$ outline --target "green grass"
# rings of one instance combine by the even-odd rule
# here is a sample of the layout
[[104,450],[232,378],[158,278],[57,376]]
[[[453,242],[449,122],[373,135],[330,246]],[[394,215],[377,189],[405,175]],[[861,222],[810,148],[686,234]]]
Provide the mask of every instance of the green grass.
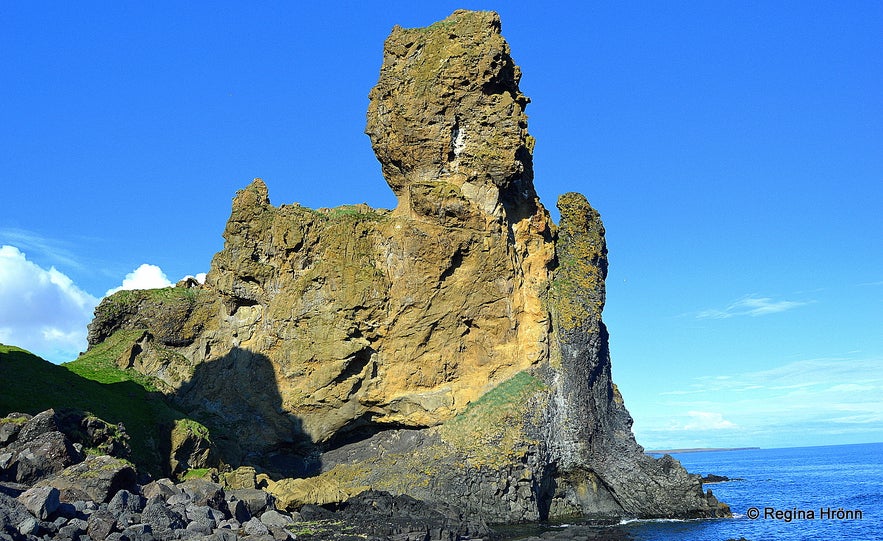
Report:
[[194,468],[186,471],[182,478],[183,480],[199,478],[205,478],[210,477],[212,470],[211,468]]
[[35,414],[50,408],[58,410],[72,409],[90,413],[112,424],[123,423],[129,436],[132,449],[131,460],[141,469],[154,475],[165,474],[170,433],[176,419],[186,419],[185,414],[169,406],[148,378],[133,371],[118,369],[113,360],[124,351],[125,336],[115,336],[69,364],[55,365],[25,350],[12,346],[0,345],[0,417],[14,411]]
[[474,466],[496,466],[506,464],[524,450],[525,446],[530,443],[523,432],[529,400],[544,391],[546,387],[542,381],[523,370],[497,386],[469,405],[464,411],[442,425],[440,432],[443,439],[465,454]]
[[373,209],[362,205],[344,205],[316,212],[317,214],[326,218],[333,220],[346,219],[354,221],[380,221],[386,218],[388,213],[382,210]]
[[103,342],[95,346],[76,360],[62,365],[72,372],[84,378],[106,384],[133,382],[142,387],[145,391],[152,392],[158,391],[155,380],[136,371],[119,369],[115,361],[123,355],[133,342],[137,340],[144,330],[120,330]]
[[99,306],[106,317],[115,318],[127,312],[143,303],[147,303],[155,305],[165,305],[183,310],[191,309],[197,301],[200,293],[198,288],[171,287],[140,290],[121,290],[105,298]]

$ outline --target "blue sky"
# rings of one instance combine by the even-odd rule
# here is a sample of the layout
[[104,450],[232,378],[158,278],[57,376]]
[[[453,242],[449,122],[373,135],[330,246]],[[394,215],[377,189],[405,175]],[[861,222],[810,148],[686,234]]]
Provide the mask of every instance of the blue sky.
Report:
[[380,208],[396,205],[363,132],[368,91],[377,80],[383,41],[393,25],[426,26],[461,7],[498,10],[528,97],[529,130],[537,139],[534,184],[552,214],[558,194],[572,190],[586,194],[605,220],[610,256],[606,321],[610,329],[614,376],[635,419],[636,438],[647,448],[756,445],[766,447],[883,441],[883,160],[883,5],[879,2],[471,2],[350,2],[308,8],[294,2],[234,3],[218,2],[74,3],[0,2],[0,247],[0,342],[18,344],[57,362],[70,360],[85,347],[85,326],[98,299],[114,288],[158,285],[207,271],[221,238],[233,194],[255,177],[265,178],[274,204],[298,202],[314,208],[364,202]]

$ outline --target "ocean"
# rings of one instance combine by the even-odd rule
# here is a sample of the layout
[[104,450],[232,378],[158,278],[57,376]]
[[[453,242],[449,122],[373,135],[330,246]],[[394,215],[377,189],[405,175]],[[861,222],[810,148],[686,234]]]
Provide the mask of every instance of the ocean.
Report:
[[547,539],[601,539],[613,541],[669,541],[682,540],[723,541],[742,538],[752,541],[850,540],[855,541],[883,540],[883,443],[813,447],[684,453],[673,454],[691,473],[723,475],[732,481],[707,485],[720,500],[730,505],[735,518],[727,519],[675,521],[631,521],[602,529],[578,524],[550,526],[540,531],[524,532],[510,537],[514,539],[535,536]]

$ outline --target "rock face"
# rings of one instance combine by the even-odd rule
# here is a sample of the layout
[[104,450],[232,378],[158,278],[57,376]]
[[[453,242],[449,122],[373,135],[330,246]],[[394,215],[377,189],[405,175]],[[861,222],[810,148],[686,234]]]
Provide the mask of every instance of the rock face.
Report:
[[398,211],[424,217],[449,218],[454,226],[472,218],[481,222],[483,213],[495,217],[505,215],[513,225],[522,217],[536,212],[536,196],[532,183],[532,154],[534,140],[527,132],[527,119],[524,110],[529,100],[519,90],[520,71],[510,56],[508,45],[500,34],[500,19],[496,13],[458,11],[446,19],[427,28],[405,29],[396,26],[385,43],[383,63],[378,84],[371,90],[367,131],[387,181],[399,199]]
[[601,218],[581,194],[569,193],[560,198],[561,223],[555,226],[533,188],[532,148],[524,110],[529,100],[517,88],[521,73],[510,57],[496,13],[459,11],[426,29],[394,29],[386,42],[380,79],[370,94],[367,131],[398,206],[391,212],[360,205],[314,210],[295,205],[271,206],[266,185],[258,178],[235,196],[222,251],[215,255],[204,286],[190,283],[151,292],[121,292],[103,300],[90,327],[90,345],[118,336],[133,337],[117,363],[160,379],[176,402],[209,427],[224,461],[231,466],[252,465],[283,479],[268,489],[280,500],[303,503],[304,495],[339,501],[368,488],[452,505],[490,521],[523,521],[575,515],[663,517],[717,516],[729,513],[671,458],[647,458],[631,433],[631,419],[611,379],[606,329],[602,321],[607,255]]

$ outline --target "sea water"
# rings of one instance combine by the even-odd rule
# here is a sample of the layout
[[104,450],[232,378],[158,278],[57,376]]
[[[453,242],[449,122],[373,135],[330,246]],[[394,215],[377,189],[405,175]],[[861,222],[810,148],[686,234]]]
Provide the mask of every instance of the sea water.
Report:
[[699,539],[720,540],[743,537],[752,541],[769,540],[883,540],[883,443],[870,444],[673,454],[692,473],[724,475],[734,480],[707,485],[720,500],[730,505],[735,518],[678,523],[642,523],[629,527],[629,533],[637,540]]
[[678,521],[628,521],[601,530],[578,525],[550,527],[545,533],[533,532],[532,535],[550,538],[599,539],[647,541],[699,540],[718,541],[744,538],[751,541],[856,540],[883,540],[883,443],[814,447],[683,453],[673,455],[692,473],[721,475],[731,478],[727,482],[704,485],[721,501],[730,505],[734,518]]

